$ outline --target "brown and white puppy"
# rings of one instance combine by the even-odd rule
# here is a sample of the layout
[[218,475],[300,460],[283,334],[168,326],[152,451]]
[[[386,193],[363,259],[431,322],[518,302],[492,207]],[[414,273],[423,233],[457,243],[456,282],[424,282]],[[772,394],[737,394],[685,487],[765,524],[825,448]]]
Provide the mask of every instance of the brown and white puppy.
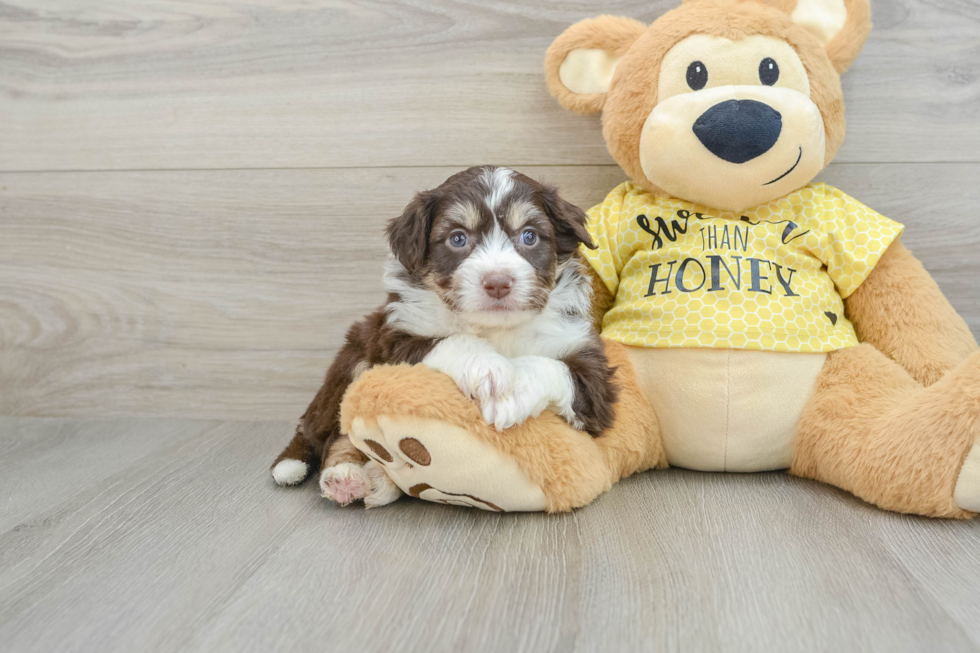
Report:
[[382,364],[421,363],[451,376],[464,394],[479,402],[485,419],[501,431],[549,409],[597,438],[611,424],[617,389],[591,315],[591,282],[578,251],[579,244],[594,247],[586,229],[585,212],[559,197],[556,190],[506,168],[486,166],[461,171],[433,190],[420,193],[386,229],[391,253],[384,271],[387,304],[352,327],[321,388],[300,421],[294,437],[272,466],[273,477],[281,486],[303,482],[317,460],[322,460],[320,482],[324,496],[343,504],[362,497],[369,507],[389,503],[401,494],[379,466],[361,455],[339,431],[339,410],[346,388],[369,367]]

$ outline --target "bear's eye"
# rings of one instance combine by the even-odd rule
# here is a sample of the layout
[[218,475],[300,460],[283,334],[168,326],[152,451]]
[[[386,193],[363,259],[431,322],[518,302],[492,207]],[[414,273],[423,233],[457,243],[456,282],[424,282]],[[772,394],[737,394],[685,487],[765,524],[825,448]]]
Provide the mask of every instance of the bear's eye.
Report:
[[763,59],[759,67],[759,77],[762,84],[769,86],[773,85],[778,81],[780,72],[778,65],[774,59],[766,57],[768,58]]
[[689,87],[693,90],[697,91],[702,89],[706,86],[708,79],[708,72],[704,64],[698,60],[689,65],[686,77]]

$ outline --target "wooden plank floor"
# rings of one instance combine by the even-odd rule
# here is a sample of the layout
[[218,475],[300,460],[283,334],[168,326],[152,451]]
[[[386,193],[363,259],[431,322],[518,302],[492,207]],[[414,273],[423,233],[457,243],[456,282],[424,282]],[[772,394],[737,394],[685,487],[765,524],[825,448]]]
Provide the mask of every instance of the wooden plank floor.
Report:
[[265,468],[291,430],[289,423],[127,419],[107,420],[0,418],[0,641],[8,651],[366,651],[641,651],[652,650],[811,651],[980,651],[980,524],[907,517],[878,511],[833,488],[779,474],[727,475],[674,471],[649,473],[623,482],[585,509],[569,515],[499,515],[405,499],[382,509],[340,508],[318,498],[312,484],[292,489],[275,488]]
[[[498,162],[558,184],[570,200],[589,207],[624,178],[602,143],[599,120],[566,114],[547,95],[542,72],[543,51],[564,26],[600,12],[653,20],[680,0],[612,0],[598,4],[548,0],[204,0],[0,1],[0,651],[591,651],[696,650],[971,651],[980,649],[980,526],[884,514],[835,489],[774,474],[735,476],[671,471],[630,478],[583,510],[569,515],[496,515],[408,500],[371,512],[329,506],[310,486],[286,491],[272,485],[266,469],[316,388],[349,323],[380,301],[381,228],[412,196],[464,166]],[[850,131],[836,161],[820,177],[907,226],[905,238],[976,333],[980,335],[980,0],[873,0],[875,28],[863,54],[844,78]]]

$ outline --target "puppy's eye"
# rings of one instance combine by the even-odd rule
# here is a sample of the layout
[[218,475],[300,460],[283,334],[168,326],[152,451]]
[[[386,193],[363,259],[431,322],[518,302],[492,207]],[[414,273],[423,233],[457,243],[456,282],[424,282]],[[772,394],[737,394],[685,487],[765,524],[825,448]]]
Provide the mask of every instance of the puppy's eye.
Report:
[[763,59],[759,67],[759,76],[760,80],[764,85],[771,86],[775,84],[778,81],[780,72],[778,65],[774,59],[766,57],[768,58]]
[[708,79],[708,73],[707,69],[703,63],[699,61],[695,61],[689,65],[686,76],[687,82],[691,89],[697,91],[702,89],[706,86]]
[[466,246],[468,241],[466,235],[461,232],[456,232],[451,234],[449,238],[449,242],[451,246],[457,248],[461,248]]
[[536,244],[538,239],[537,234],[532,230],[528,229],[523,231],[521,235],[521,242],[526,246],[532,246]]

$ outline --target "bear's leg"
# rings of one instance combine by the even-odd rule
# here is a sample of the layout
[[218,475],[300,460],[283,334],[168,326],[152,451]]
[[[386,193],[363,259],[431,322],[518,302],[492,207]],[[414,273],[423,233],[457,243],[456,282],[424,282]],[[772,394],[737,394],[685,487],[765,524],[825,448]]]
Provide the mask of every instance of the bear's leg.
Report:
[[792,474],[822,481],[849,491],[867,501],[887,510],[938,517],[969,518],[980,506],[980,457],[976,447],[980,430],[980,353],[975,354],[932,386],[922,387],[902,367],[868,344],[829,354],[798,425]]
[[348,391],[341,410],[342,429],[350,435],[351,441],[388,475],[405,492],[421,499],[497,511],[565,511],[587,504],[621,478],[638,471],[666,465],[655,414],[638,389],[632,369],[621,345],[606,343],[610,364],[618,368],[615,378],[621,389],[614,424],[602,437],[594,439],[548,411],[518,426],[499,432],[484,422],[477,404],[464,397],[450,378],[420,365],[375,368],[365,373]]

